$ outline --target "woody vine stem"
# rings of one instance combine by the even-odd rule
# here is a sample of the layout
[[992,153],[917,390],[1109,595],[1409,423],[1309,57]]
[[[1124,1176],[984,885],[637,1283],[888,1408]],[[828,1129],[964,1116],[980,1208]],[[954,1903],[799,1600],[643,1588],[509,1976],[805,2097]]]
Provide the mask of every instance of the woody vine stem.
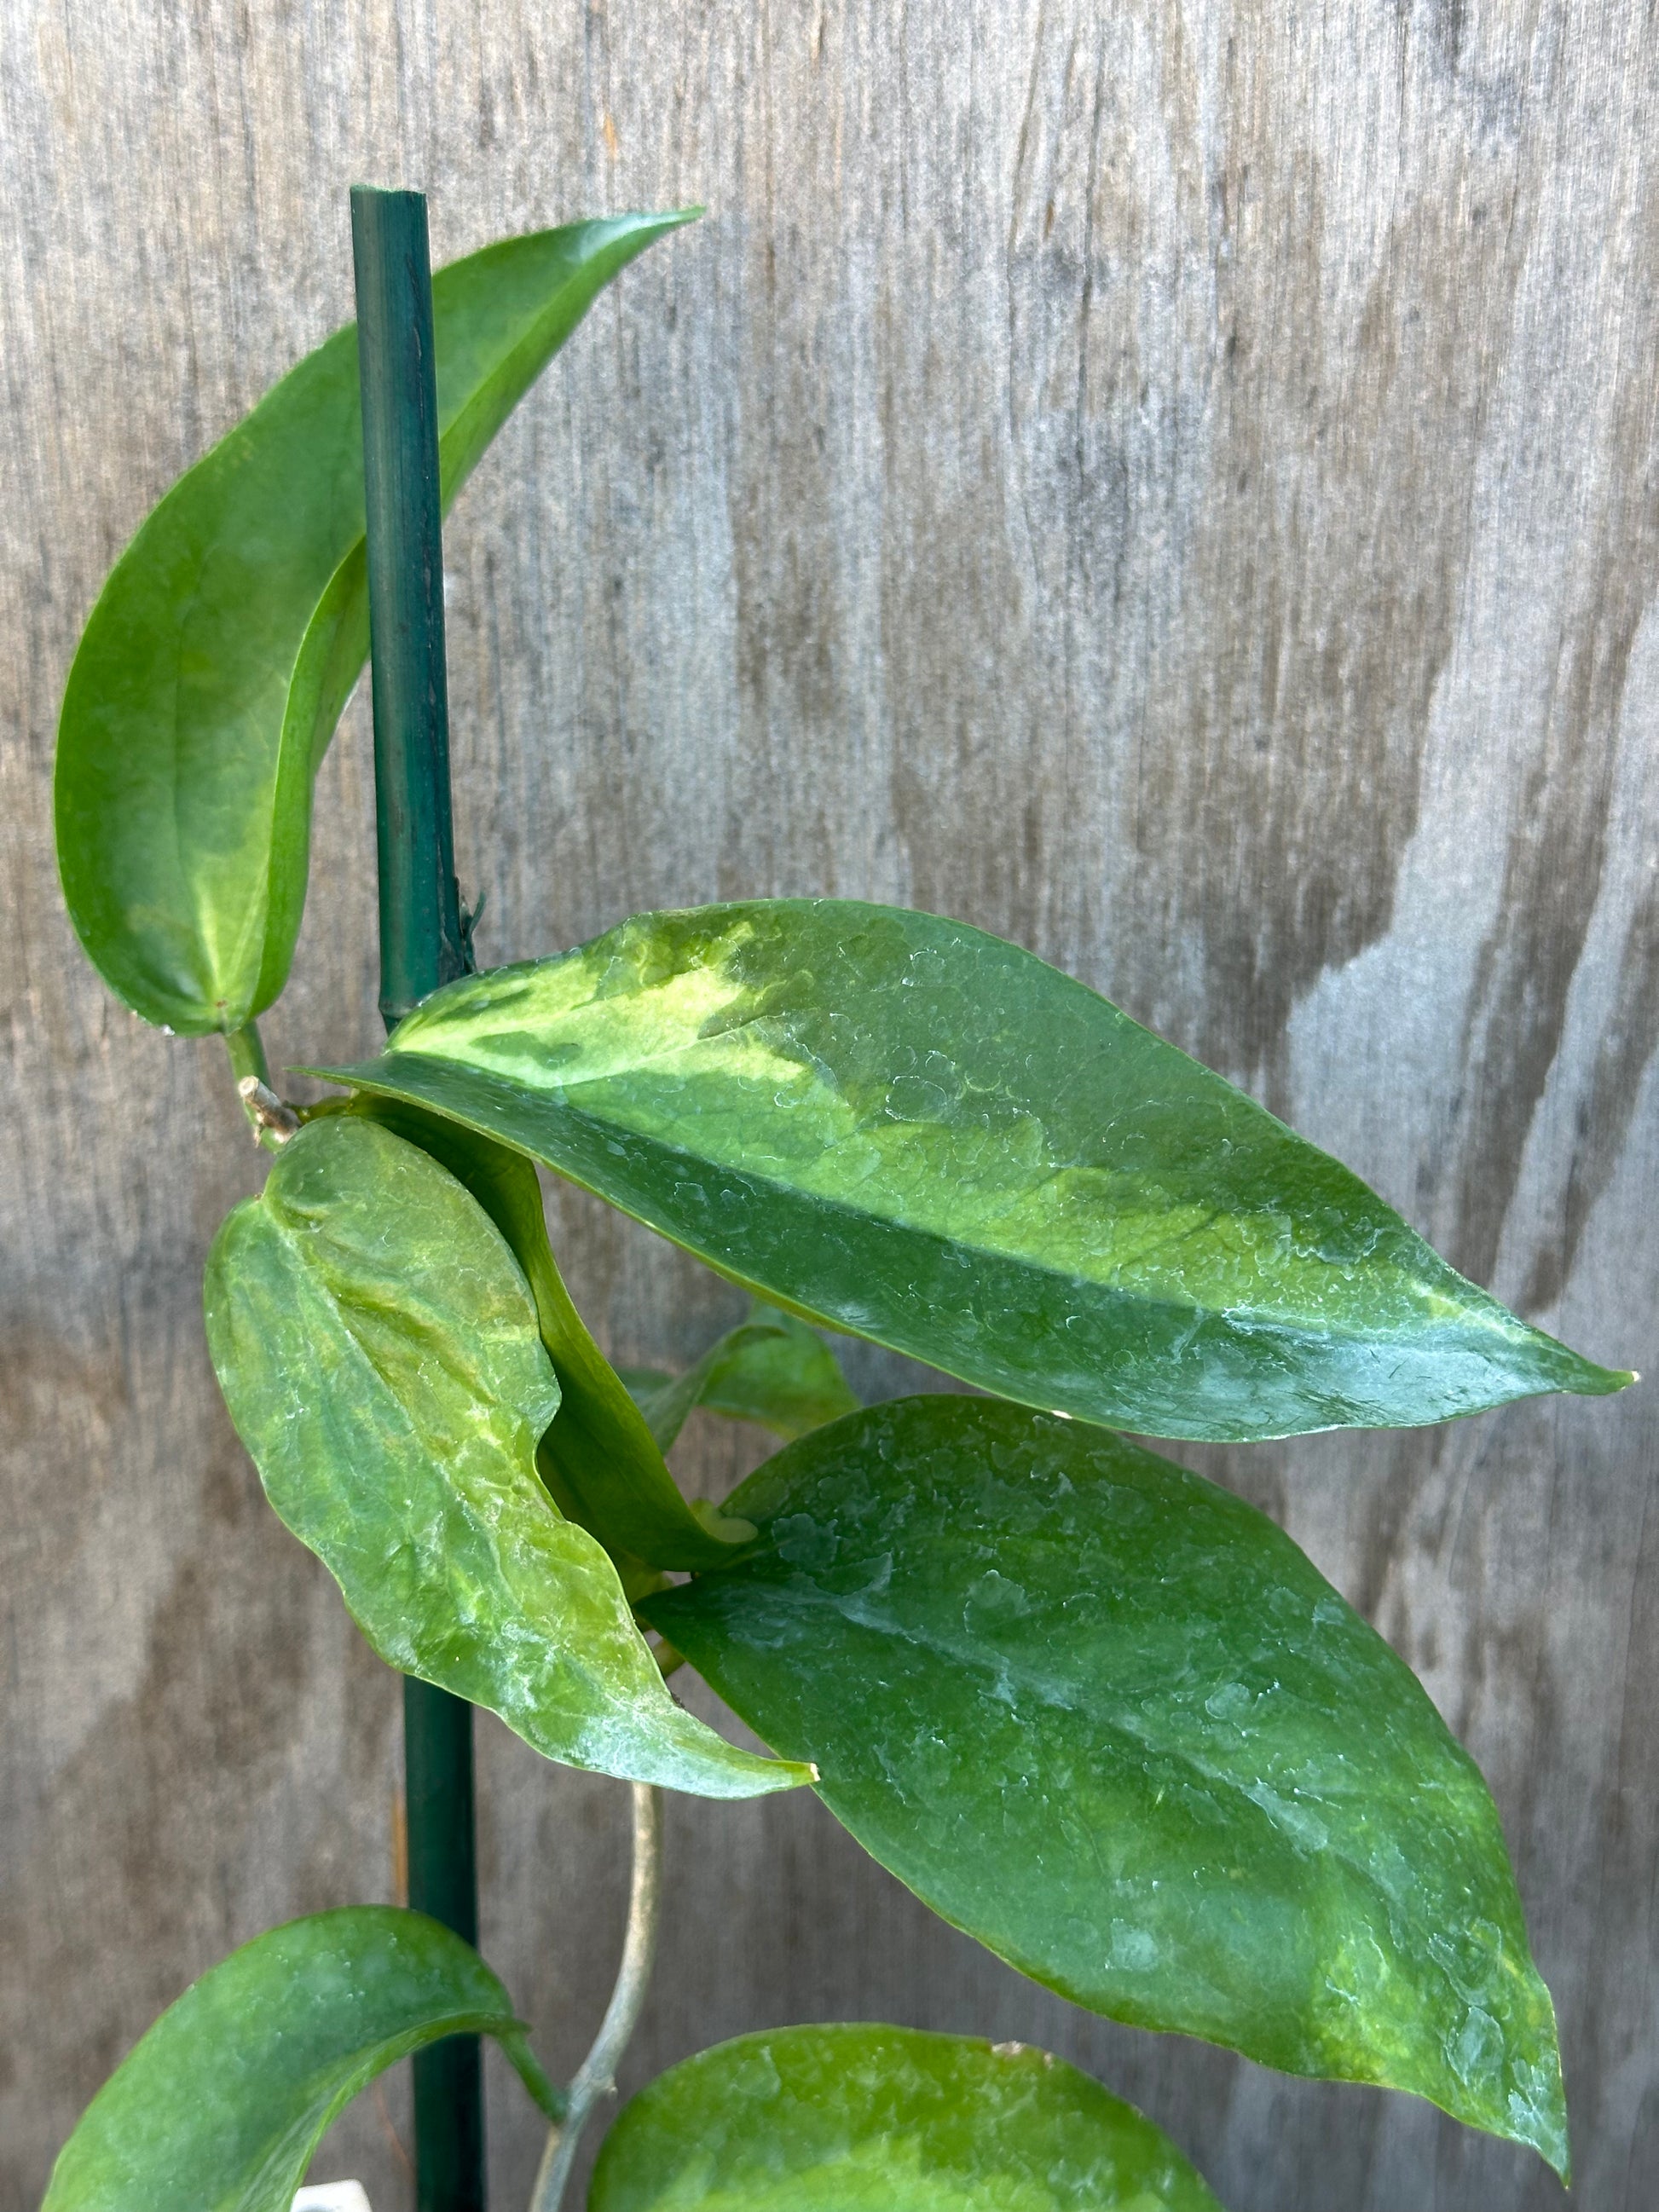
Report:
[[653,1785],[633,1784],[633,1847],[629,1906],[623,1955],[616,1984],[596,2040],[571,2084],[565,2120],[551,2130],[531,2199],[530,2212],[559,2212],[585,2124],[597,2106],[614,2090],[617,2069],[637,2023],[654,1960],[661,1889],[661,1792]]

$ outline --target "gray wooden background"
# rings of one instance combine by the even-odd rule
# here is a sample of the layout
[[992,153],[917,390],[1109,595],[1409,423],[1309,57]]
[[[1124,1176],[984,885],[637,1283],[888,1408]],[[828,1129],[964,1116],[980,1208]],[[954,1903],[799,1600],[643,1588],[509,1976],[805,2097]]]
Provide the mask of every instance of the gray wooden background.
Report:
[[[487,892],[486,958],[562,947],[635,908],[747,893],[837,891],[942,908],[1034,947],[1208,1059],[1361,1169],[1463,1268],[1596,1357],[1654,1365],[1659,915],[1658,32],[1632,0],[3,0],[0,33],[4,993],[4,1504],[0,1508],[0,2206],[25,2212],[81,2105],[154,2013],[229,1947],[289,1914],[390,1893],[397,1698],[325,1577],[270,1516],[212,1389],[199,1321],[198,1272],[216,1222],[258,1175],[217,1049],[143,1030],[83,965],[58,904],[48,823],[52,725],[70,652],[105,568],[171,478],[349,310],[349,181],[428,186],[439,258],[577,213],[701,200],[708,217],[626,275],[501,441],[451,524],[453,688],[464,884]],[[1655,1976],[1654,1392],[1522,1407],[1443,1431],[1202,1455],[1283,1521],[1413,1662],[1493,1782],[1562,2024],[1584,2206],[1650,2206],[1659,2164]],[[1236,2212],[1518,2212],[1564,2201],[1540,2165],[1399,2097],[1292,2082],[1194,2045],[1115,2029],[1042,1994],[931,1918],[806,1799],[671,1809],[668,1939],[630,2080],[720,2036],[800,2017],[877,2017],[1042,2041],[1091,2068],[1170,2128]],[[621,1924],[626,1792],[546,1766],[489,1721],[481,1727],[486,1946],[565,2068],[599,2016]],[[362,699],[322,776],[313,895],[293,987],[267,1029],[278,1055],[351,1055],[374,1040],[370,796]],[[554,1195],[555,1229],[591,1318],[619,1358],[686,1358],[733,1312],[730,1292],[587,1200]],[[407,2203],[398,2080],[342,2123],[318,2171],[361,2175],[380,2212]],[[494,2075],[495,2203],[523,2202],[538,2128]],[[752,1455],[709,1425],[687,1464],[715,1486]],[[863,1356],[865,1389],[903,1387],[896,1364]]]

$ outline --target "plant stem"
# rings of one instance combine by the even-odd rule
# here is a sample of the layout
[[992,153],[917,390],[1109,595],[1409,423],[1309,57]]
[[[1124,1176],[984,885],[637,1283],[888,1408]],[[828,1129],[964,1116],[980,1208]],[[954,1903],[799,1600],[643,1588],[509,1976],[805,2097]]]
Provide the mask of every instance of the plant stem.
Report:
[[[270,1088],[270,1068],[256,1020],[250,1018],[240,1030],[224,1034],[233,1074],[239,1085],[252,1077],[269,1091]],[[280,1150],[283,1139],[263,1121],[246,1096],[243,1096],[244,1108],[256,1140],[267,1150]]]
[[550,2131],[531,2200],[530,2212],[559,2212],[582,2131],[595,2106],[614,2089],[616,2071],[638,2021],[653,1963],[659,1911],[661,1863],[661,1792],[653,1785],[633,1784],[633,1853],[629,1907],[623,1956],[613,1992],[596,2040],[570,2086],[565,2121]]
[[269,1088],[270,1082],[270,1072],[257,1022],[252,1018],[240,1029],[226,1034],[225,1041],[234,1075],[239,1081],[251,1075]]
[[[467,971],[453,854],[442,592],[440,474],[428,241],[424,197],[357,186],[351,196],[362,395],[373,681],[380,962],[380,1011],[389,1028],[436,986]],[[410,1904],[476,1942],[477,1921],[471,1706],[431,1685],[404,1679],[404,1723]],[[453,2037],[414,2057],[417,2212],[484,2212],[483,2076],[477,2039]]]

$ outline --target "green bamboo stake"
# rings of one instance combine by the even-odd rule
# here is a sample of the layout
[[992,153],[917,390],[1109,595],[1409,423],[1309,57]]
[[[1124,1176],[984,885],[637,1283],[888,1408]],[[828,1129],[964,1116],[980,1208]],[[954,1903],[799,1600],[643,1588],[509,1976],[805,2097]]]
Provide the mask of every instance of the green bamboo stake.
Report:
[[[373,684],[380,958],[380,1012],[389,1029],[428,992],[468,970],[453,863],[442,592],[440,472],[428,222],[423,195],[355,186],[351,197],[362,416]],[[404,1678],[404,1744],[409,1902],[472,1942],[477,1938],[471,1707],[432,1685]],[[485,2212],[482,2072],[477,2038],[457,2036],[414,2057],[417,2212]]]

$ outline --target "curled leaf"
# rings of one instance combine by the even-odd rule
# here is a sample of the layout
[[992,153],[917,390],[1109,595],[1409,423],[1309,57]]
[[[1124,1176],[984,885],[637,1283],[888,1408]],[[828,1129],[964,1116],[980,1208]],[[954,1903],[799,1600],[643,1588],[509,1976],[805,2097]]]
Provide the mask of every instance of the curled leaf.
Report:
[[[72,665],[60,720],[55,787],[58,854],[66,903],[82,945],[112,989],[145,1019],[185,1034],[235,1030],[274,1000],[286,980],[300,927],[307,874],[313,779],[368,652],[360,398],[355,324],[337,331],[281,380],[157,505],[118,562],[90,616]],[[433,301],[443,499],[451,502],[497,430],[612,276],[686,216],[617,216],[501,241],[435,272]]]
[[536,1445],[561,1402],[527,1285],[501,1234],[466,1189],[426,1153],[365,1118],[339,1114],[312,1122],[277,1155],[264,1192],[228,1217],[210,1255],[205,1293],[209,1343],[227,1403],[278,1516],[328,1566],[371,1644],[389,1663],[494,1711],[545,1756],[600,1771],[716,1796],[746,1796],[806,1779],[805,1770],[758,1759],[728,1744],[674,1703],[635,1623],[615,1568],[595,1538],[561,1515],[535,1470]]

